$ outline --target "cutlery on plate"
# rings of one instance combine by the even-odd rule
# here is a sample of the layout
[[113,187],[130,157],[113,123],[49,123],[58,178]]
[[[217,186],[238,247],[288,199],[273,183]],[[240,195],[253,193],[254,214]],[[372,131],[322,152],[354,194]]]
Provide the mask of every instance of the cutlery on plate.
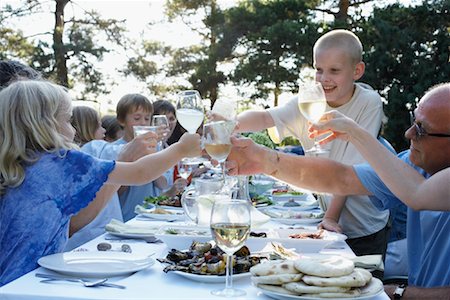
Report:
[[35,276],[41,278],[45,278],[45,280],[40,281],[45,283],[53,281],[60,281],[77,282],[82,284],[86,287],[94,287],[101,286],[115,288],[124,289],[127,287],[120,285],[111,283],[107,283],[108,278],[106,278],[90,281],[92,280],[88,280],[81,278],[77,278],[67,277],[56,275],[50,274],[36,273]]

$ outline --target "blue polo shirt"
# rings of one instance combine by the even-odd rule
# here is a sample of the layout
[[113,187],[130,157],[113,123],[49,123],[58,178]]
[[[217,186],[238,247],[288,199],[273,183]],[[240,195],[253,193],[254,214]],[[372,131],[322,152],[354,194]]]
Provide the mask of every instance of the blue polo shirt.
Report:
[[[418,211],[408,208],[407,223],[407,239],[409,271],[408,280],[411,285],[422,287],[429,287],[450,286],[450,269],[448,261],[448,256],[450,253],[450,212],[428,211],[426,210]],[[371,167],[367,164],[354,165],[354,169],[362,184],[374,195],[370,197],[372,201],[379,209],[387,209],[395,207],[401,202],[384,184]],[[429,177],[424,171],[414,166],[409,159],[410,150],[399,153],[398,157],[410,165],[414,167],[425,177]]]

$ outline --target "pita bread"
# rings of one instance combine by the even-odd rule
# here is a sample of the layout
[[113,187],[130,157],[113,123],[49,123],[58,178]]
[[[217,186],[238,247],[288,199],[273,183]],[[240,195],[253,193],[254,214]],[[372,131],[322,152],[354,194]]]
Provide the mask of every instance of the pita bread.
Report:
[[264,284],[277,285],[281,285],[284,283],[292,282],[296,282],[300,281],[303,275],[304,274],[274,274],[276,275],[256,276],[252,277],[252,281],[256,284]]
[[294,295],[298,295],[280,286],[274,285],[258,284],[257,287],[262,289],[278,293],[283,294]]
[[263,263],[258,264],[250,268],[250,271],[253,276],[263,276],[281,274],[297,274],[301,273],[294,267],[294,261],[290,260],[274,260],[276,261],[271,261]]
[[311,286],[306,284],[302,282],[292,282],[284,284],[283,283],[282,287],[288,290],[297,294],[298,295],[308,293],[308,294],[325,293],[340,293],[345,292],[349,290],[349,288],[339,287],[327,287]]
[[318,257],[304,258],[296,260],[294,264],[295,268],[300,272],[309,275],[317,276],[322,277],[337,277],[351,274],[354,269],[354,263],[350,260],[342,257],[336,256],[328,256],[326,257]]
[[346,275],[338,277],[321,277],[306,275],[302,278],[304,282],[310,285],[321,286],[323,287],[328,286],[351,287],[362,287],[366,285],[371,280],[372,276],[370,272],[366,270],[359,268],[355,268],[353,272],[350,275]]
[[333,299],[342,298],[352,298],[359,297],[361,294],[360,290],[357,288],[353,289],[352,289],[346,292],[334,293],[326,293],[308,294],[304,294],[300,295],[303,297],[320,298],[329,298]]

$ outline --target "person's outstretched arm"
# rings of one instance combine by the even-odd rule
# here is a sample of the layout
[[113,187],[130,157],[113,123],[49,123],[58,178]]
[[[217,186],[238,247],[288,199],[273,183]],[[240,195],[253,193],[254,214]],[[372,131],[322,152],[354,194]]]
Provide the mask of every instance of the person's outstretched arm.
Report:
[[333,134],[322,141],[324,143],[334,139],[339,138],[350,141],[360,152],[392,192],[401,200],[410,207],[416,210],[450,210],[450,167],[443,170],[426,179],[413,168],[398,158],[366,131],[357,125],[354,121],[335,111],[333,111],[324,115],[322,123],[311,126],[312,136],[315,135],[314,129],[321,133],[332,130]]
[[228,158],[230,175],[249,175],[263,173],[293,185],[317,192],[326,192],[339,195],[370,195],[369,191],[363,186],[352,167],[326,158],[311,157],[307,157],[282,153],[257,144],[248,138],[239,138],[232,137],[233,148]]

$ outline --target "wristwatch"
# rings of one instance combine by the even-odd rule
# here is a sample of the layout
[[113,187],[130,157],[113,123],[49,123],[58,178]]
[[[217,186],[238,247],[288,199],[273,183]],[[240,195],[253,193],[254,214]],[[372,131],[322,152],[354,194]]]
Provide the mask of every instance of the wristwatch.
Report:
[[394,299],[401,299],[401,298],[403,295],[406,289],[407,285],[406,284],[402,284],[398,286],[397,286],[393,294]]

